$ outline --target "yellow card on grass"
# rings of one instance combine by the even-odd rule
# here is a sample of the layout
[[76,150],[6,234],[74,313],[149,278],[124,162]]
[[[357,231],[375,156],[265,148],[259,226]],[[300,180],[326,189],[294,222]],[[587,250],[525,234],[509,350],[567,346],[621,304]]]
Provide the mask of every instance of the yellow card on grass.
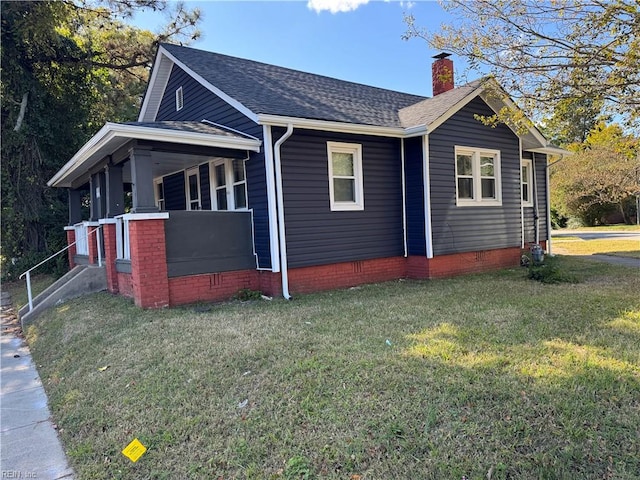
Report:
[[136,462],[146,451],[146,447],[136,438],[131,442],[122,450],[122,454],[129,458],[132,462]]

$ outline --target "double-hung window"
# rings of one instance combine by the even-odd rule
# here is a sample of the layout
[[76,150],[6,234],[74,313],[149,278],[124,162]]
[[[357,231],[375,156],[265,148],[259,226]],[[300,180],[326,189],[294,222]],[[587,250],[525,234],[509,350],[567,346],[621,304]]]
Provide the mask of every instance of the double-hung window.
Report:
[[521,184],[522,202],[523,206],[528,207],[533,206],[533,174],[532,161],[528,159],[523,159],[521,166]]
[[212,173],[212,198],[214,199],[213,206],[213,210],[238,210],[247,208],[247,200],[246,179],[245,164],[244,160],[236,159],[224,159],[213,162],[211,171]]
[[165,209],[164,188],[163,178],[161,177],[154,179],[154,189],[156,205],[160,211]]
[[331,211],[358,210],[364,210],[363,182],[362,159],[362,146],[357,144],[334,142],[327,142],[330,206]]
[[186,171],[186,190],[187,210],[201,210],[200,185],[200,180],[199,167],[194,167]]
[[488,205],[501,205],[500,152],[496,150],[482,149],[470,147],[461,147],[455,146],[456,196],[457,206]]

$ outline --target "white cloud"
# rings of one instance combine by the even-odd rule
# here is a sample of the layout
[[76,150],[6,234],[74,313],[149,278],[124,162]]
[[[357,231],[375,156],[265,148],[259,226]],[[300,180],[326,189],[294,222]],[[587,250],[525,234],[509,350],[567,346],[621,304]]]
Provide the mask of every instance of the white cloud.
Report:
[[411,9],[415,6],[415,2],[413,1],[400,1],[400,6],[404,9],[410,10]]
[[360,6],[368,3],[370,0],[308,0],[307,7],[319,13],[323,11],[328,11],[333,14],[341,12],[347,12],[355,10]]

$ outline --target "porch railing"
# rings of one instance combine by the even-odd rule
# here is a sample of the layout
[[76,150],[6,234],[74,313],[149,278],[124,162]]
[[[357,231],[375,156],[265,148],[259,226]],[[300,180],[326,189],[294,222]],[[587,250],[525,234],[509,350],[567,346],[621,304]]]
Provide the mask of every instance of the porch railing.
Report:
[[[100,237],[97,233],[102,227],[98,226],[89,232],[88,228],[80,229],[76,228],[79,226],[86,227],[86,226],[77,224],[73,227],[76,234],[76,238],[75,241],[24,272],[19,276],[19,280],[26,276],[29,312],[33,309],[33,300],[30,275],[32,271],[66,251],[73,246],[76,245],[76,252],[78,252],[78,246],[83,241],[87,249],[87,255],[88,253],[88,239],[91,234],[96,233],[97,243],[98,266],[102,267],[102,259]],[[77,237],[79,233],[81,238]]]
[[76,242],[76,253],[79,255],[89,255],[88,231],[89,227],[82,223],[78,223],[73,226],[75,234]]

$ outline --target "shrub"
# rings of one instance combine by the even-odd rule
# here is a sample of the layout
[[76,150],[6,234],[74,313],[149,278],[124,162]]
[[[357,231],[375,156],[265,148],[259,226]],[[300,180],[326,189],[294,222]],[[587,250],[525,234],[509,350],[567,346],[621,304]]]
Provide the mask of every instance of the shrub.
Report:
[[546,256],[543,262],[536,262],[530,261],[528,267],[528,278],[534,280],[547,284],[568,283],[577,283],[577,278],[573,275],[562,270],[558,258]]
[[262,297],[262,292],[245,288],[238,291],[234,297],[237,300],[241,301],[260,300]]
[[552,228],[556,229],[567,228],[568,217],[565,216],[556,209],[552,207],[550,211],[550,216],[551,220]]

